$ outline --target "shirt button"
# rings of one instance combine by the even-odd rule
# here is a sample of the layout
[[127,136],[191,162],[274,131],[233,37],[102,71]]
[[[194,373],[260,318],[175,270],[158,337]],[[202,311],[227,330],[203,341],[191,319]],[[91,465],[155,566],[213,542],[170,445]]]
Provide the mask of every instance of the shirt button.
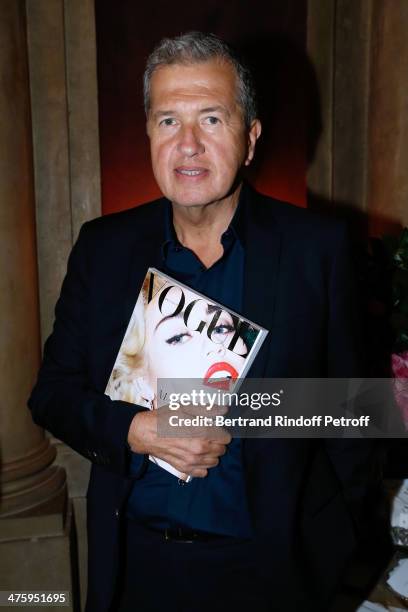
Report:
[[116,518],[118,518],[120,514],[119,509],[115,509],[115,512],[114,513]]

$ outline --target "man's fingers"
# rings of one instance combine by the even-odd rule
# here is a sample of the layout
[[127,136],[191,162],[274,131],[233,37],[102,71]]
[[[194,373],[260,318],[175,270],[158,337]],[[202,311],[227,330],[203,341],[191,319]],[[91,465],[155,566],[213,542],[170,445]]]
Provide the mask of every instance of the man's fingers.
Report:
[[211,428],[206,436],[212,444],[227,445],[231,442],[232,438],[231,434],[228,431],[221,427],[215,427]]
[[191,440],[182,440],[180,445],[173,447],[173,454],[178,458],[184,461],[190,461],[198,464],[204,457],[218,457],[225,454],[225,445],[212,442],[202,438],[196,438]]
[[227,447],[225,444],[221,444],[217,442],[211,441],[211,452],[215,454],[215,455],[219,457],[224,455],[226,453]]
[[225,454],[226,444],[224,444],[218,439],[215,441],[205,438],[197,438],[187,441],[185,447],[186,451],[197,457],[206,456],[219,456]]
[[185,449],[179,448],[165,454],[162,458],[169,462],[180,471],[191,475],[193,470],[198,469],[209,469],[217,466],[219,462],[219,458],[224,452],[222,445],[215,449],[212,447],[210,452],[201,453],[196,451],[195,453],[190,449]]
[[219,457],[215,456],[206,455],[206,456],[200,458],[200,459],[196,464],[192,466],[193,470],[195,468],[209,468],[216,467],[219,463]]
[[179,471],[184,474],[195,476],[197,472],[202,473],[203,477],[207,475],[208,469],[218,466],[219,460],[217,457],[211,457],[207,456],[207,457],[202,458],[198,461],[193,461],[189,460],[185,461],[176,459],[173,457],[168,457],[165,459]]
[[198,468],[193,470],[192,471],[189,475],[190,475],[196,478],[204,478],[208,475],[208,471],[209,470],[205,469]]
[[155,412],[160,414],[160,410],[144,413],[140,413],[134,418],[134,422],[129,433],[129,443],[136,452],[153,455],[165,460],[182,473],[197,477],[206,477],[208,470],[218,466],[219,458],[226,453],[226,446],[231,440],[230,434],[221,427],[210,426],[199,428],[192,428],[195,434],[188,437],[169,437],[157,435],[157,422]]
[[[221,415],[225,415],[228,411],[228,407],[224,406],[214,405],[213,407],[205,406],[201,406],[189,405],[181,407],[178,411],[179,415],[198,416],[208,416],[208,417]],[[173,415],[176,411],[172,411]]]

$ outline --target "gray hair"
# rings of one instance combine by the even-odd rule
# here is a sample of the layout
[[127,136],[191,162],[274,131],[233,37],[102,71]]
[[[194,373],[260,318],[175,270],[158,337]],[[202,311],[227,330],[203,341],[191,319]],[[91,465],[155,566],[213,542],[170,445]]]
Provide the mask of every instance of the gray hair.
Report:
[[229,45],[213,34],[209,34],[196,31],[192,31],[174,38],[165,38],[161,40],[147,59],[143,80],[144,102],[145,111],[147,116],[150,109],[150,88],[151,78],[156,69],[162,66],[176,64],[192,64],[204,62],[218,58],[231,64],[235,70],[237,77],[237,101],[242,109],[247,128],[257,116],[256,94],[252,75],[249,69]]

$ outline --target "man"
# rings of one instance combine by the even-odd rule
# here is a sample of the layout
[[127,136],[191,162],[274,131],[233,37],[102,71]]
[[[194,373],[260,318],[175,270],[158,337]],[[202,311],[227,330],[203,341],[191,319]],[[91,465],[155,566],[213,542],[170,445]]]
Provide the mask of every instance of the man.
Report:
[[[46,344],[43,365],[29,403],[34,419],[93,462],[88,498],[89,581],[87,611],[210,610],[328,610],[355,542],[372,457],[370,446],[358,442],[269,439],[231,440],[227,432],[218,440],[209,435],[198,439],[159,438],[155,413],[124,402],[113,402],[103,393],[148,265],[156,267],[270,330],[269,334],[248,375],[254,377],[337,377],[358,375],[358,359],[347,243],[343,226],[258,194],[242,181],[242,169],[251,162],[261,131],[250,74],[225,43],[211,35],[191,33],[161,42],[148,59],[144,85],[147,124],[154,175],[166,199],[85,224],[73,250],[57,308],[54,331]],[[194,478],[186,485],[145,459],[150,454],[161,458]]]

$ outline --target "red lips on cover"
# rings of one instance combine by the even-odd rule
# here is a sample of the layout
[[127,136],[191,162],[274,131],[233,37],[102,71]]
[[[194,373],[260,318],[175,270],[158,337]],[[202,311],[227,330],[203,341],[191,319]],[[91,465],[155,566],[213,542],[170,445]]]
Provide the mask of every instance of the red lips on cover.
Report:
[[[215,387],[224,390],[229,390],[231,382],[237,379],[239,375],[236,369],[227,362],[218,362],[211,365],[207,371],[204,377],[204,383],[206,386]],[[229,373],[231,377],[230,379],[228,378],[221,379],[211,380],[215,373],[219,372],[221,371],[225,371]]]

